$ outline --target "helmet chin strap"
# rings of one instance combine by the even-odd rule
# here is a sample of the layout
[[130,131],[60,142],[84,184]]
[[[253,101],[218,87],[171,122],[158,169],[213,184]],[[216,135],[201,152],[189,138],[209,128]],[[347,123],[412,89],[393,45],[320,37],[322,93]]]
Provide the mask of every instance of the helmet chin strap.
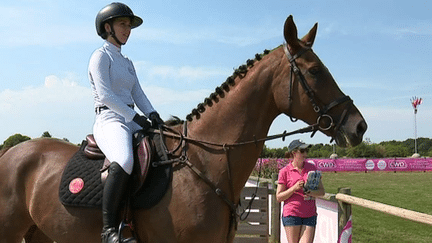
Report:
[[125,45],[125,43],[120,42],[120,41],[116,36],[115,31],[114,33],[114,28],[112,23],[110,23],[111,30],[110,32],[110,36],[113,37],[113,38],[116,42],[118,44],[121,46],[121,45]]

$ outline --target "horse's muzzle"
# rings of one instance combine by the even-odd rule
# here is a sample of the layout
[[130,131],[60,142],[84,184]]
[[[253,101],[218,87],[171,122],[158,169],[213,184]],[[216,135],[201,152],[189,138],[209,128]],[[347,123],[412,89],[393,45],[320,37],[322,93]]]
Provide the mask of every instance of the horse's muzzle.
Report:
[[367,129],[367,124],[364,119],[361,119],[361,120],[355,123],[355,125],[351,125],[351,126],[347,124],[341,127],[341,129],[337,132],[335,137],[334,138],[336,142],[337,145],[341,147],[353,147],[358,145],[363,141],[363,137]]

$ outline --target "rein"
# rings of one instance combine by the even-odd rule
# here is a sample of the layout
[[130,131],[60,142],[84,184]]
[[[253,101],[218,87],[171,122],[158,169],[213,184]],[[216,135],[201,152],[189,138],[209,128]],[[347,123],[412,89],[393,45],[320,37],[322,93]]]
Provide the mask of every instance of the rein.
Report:
[[[237,224],[240,214],[236,212],[240,203],[236,203],[229,199],[228,194],[218,187],[201,171],[189,161],[187,154],[187,142],[192,142],[219,147],[225,151],[227,158],[227,164],[229,181],[231,192],[231,198],[234,198],[234,193],[230,166],[229,153],[229,149],[233,147],[242,146],[252,144],[258,145],[259,142],[272,140],[280,138],[285,142],[285,137],[296,134],[299,134],[316,131],[318,128],[319,124],[315,124],[290,132],[283,131],[283,133],[258,139],[254,138],[253,140],[236,143],[218,143],[200,140],[188,137],[187,134],[187,120],[183,126],[183,132],[179,132],[166,126],[160,126],[159,130],[153,129],[149,129],[148,132],[153,133],[157,133],[161,135],[162,144],[166,154],[170,156],[181,148],[182,150],[180,157],[155,162],[151,163],[154,167],[169,164],[177,163],[184,164],[192,170],[200,179],[204,181],[221,200],[229,207],[231,215],[230,225],[229,229],[231,230],[233,225],[237,230]],[[168,151],[167,147],[164,141],[163,137],[170,137],[179,139],[179,144],[172,151]]]
[[[171,155],[175,152],[182,146],[182,142],[188,141],[189,142],[194,142],[206,145],[210,145],[223,148],[235,147],[240,146],[252,144],[257,144],[260,142],[272,140],[281,138],[285,142],[285,137],[290,136],[296,134],[300,134],[304,133],[313,132],[319,128],[319,124],[317,122],[316,124],[310,125],[306,127],[295,130],[291,132],[284,131],[283,133],[274,135],[268,136],[264,138],[249,140],[249,141],[234,143],[219,143],[206,141],[192,138],[188,137],[184,134],[176,131],[166,126],[159,130],[150,128],[147,132],[161,134],[166,136],[179,139],[180,143],[175,149],[171,151],[167,151],[167,154]],[[153,163],[153,165],[158,166],[164,164],[165,160],[160,162]],[[179,161],[177,159],[175,162]],[[183,126],[186,127],[186,124]]]

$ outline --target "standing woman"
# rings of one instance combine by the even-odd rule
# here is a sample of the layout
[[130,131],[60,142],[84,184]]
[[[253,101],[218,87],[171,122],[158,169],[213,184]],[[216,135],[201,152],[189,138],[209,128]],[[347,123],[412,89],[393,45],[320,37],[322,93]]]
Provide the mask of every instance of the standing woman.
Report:
[[306,144],[300,140],[293,140],[289,145],[287,153],[292,160],[287,166],[280,170],[279,175],[276,196],[278,202],[284,202],[282,219],[286,234],[289,243],[312,243],[314,239],[316,223],[317,223],[317,213],[315,197],[323,196],[325,193],[323,185],[321,181],[319,182],[318,189],[313,191],[304,190],[304,186],[307,180],[309,171],[316,171],[316,167],[312,164],[305,161],[307,157],[307,153],[311,145]]
[[[140,129],[147,129],[151,126],[146,117],[150,119],[155,127],[164,123],[144,93],[140,85],[132,62],[121,53],[121,46],[126,44],[132,29],[141,25],[143,21],[140,17],[134,15],[132,11],[127,5],[120,3],[111,3],[99,11],[96,18],[96,28],[98,35],[105,40],[103,46],[95,51],[90,58],[89,69],[89,75],[95,107],[96,115],[93,131],[95,139],[101,150],[111,162],[103,193],[102,212],[103,223],[102,236],[102,243],[114,243],[121,242],[118,233],[118,219],[120,203],[125,195],[126,188],[134,163],[132,140],[133,133]],[[134,109],[135,105],[147,116],[140,116]]]

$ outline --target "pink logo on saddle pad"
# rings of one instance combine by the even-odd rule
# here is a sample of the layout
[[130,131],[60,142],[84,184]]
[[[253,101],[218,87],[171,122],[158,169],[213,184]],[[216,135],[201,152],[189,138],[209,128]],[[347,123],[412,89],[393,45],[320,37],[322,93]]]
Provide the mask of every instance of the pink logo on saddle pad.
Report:
[[84,183],[83,179],[79,178],[76,178],[72,180],[69,185],[69,189],[71,193],[76,194],[80,192],[83,188],[84,187]]

